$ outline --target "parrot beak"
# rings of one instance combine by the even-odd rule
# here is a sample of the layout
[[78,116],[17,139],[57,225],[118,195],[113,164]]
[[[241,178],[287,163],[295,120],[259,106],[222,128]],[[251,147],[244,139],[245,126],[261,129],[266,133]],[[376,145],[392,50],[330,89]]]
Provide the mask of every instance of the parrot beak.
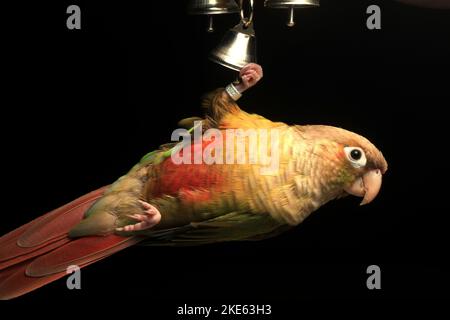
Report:
[[382,174],[379,169],[375,169],[367,172],[361,177],[356,180],[353,184],[346,188],[344,190],[348,193],[355,196],[364,197],[360,205],[364,205],[370,203],[377,195],[381,187],[382,181]]

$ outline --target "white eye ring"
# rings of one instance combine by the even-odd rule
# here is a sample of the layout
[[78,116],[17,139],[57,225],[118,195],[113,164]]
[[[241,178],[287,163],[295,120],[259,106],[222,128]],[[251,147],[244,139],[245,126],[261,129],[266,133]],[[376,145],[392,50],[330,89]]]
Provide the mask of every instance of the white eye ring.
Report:
[[348,160],[349,160],[353,167],[358,168],[364,167],[366,165],[367,161],[364,151],[361,148],[357,147],[344,147],[344,151]]

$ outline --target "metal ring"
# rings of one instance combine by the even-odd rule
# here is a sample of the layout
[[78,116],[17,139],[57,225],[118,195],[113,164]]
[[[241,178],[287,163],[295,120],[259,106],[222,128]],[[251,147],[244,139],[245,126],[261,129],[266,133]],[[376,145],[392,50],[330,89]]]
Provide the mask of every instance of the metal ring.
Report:
[[244,15],[243,4],[243,0],[240,0],[240,11],[241,21],[243,22],[244,26],[244,27],[248,27],[252,22],[253,18],[253,4],[254,6],[253,0],[249,0],[250,8],[250,13],[249,17],[245,17]]

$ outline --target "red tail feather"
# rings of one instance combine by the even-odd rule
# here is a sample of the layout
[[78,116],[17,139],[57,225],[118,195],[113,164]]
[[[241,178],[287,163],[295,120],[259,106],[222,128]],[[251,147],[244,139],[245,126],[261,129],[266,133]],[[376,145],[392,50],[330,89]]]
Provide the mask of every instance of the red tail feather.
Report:
[[67,237],[68,231],[82,219],[85,212],[104,193],[106,186],[97,190],[85,195],[66,205],[42,216],[0,238],[0,300],[10,299],[27,293],[64,276],[68,266],[74,264],[83,267],[108,256],[140,241],[140,238],[126,238],[114,235],[73,239]]

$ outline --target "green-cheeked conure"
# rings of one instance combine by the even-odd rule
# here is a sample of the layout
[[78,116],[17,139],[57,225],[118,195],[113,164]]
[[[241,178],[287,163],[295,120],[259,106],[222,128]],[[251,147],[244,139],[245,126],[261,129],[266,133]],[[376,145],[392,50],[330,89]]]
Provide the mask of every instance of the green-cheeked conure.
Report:
[[[279,122],[273,122],[259,115],[246,113],[239,108],[227,90],[217,89],[204,99],[205,116],[201,119],[189,118],[180,123],[192,133],[201,125],[201,137],[183,145],[176,143],[168,144],[146,155],[126,174],[112,184],[85,195],[64,206],[42,216],[0,238],[0,299],[10,299],[24,294],[66,275],[66,270],[70,265],[86,266],[132,245],[139,244],[158,246],[196,245],[226,241],[259,240],[275,235],[301,223],[308,215],[329,201],[350,194],[363,197],[362,204],[368,203],[375,198],[381,186],[382,176],[387,170],[387,163],[380,151],[366,138],[340,128],[318,125],[292,126]],[[240,70],[241,82],[234,87],[240,92],[255,84],[262,76],[262,67],[251,63]],[[254,143],[250,142],[253,137],[232,136],[237,132],[254,132]],[[272,161],[258,161],[270,157]],[[205,159],[205,154],[216,160]]]

